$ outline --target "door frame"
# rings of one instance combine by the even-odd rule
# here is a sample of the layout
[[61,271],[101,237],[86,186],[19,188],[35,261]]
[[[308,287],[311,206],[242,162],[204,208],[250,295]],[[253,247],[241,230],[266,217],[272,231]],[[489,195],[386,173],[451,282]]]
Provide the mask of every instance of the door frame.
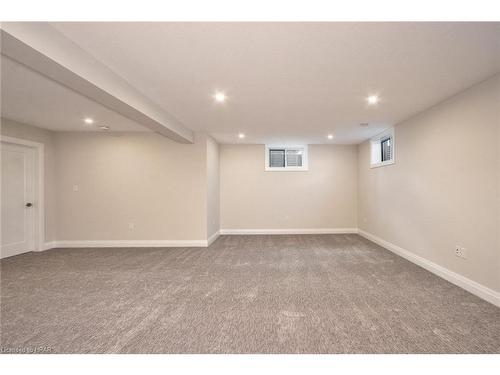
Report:
[[44,188],[45,182],[44,159],[44,144],[42,143],[31,141],[23,139],[0,135],[0,141],[2,142],[34,148],[35,152],[35,166],[34,187],[35,203],[34,208],[36,211],[34,215],[34,235],[35,251],[41,251],[45,250],[45,197]]

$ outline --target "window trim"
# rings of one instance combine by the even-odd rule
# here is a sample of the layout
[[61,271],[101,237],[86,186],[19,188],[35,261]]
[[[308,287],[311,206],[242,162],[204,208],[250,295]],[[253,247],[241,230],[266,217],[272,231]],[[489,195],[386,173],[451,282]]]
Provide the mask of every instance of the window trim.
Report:
[[[282,172],[289,172],[308,171],[308,145],[297,145],[275,144],[265,144],[265,171]],[[269,167],[269,153],[270,149],[285,149],[285,165],[286,163],[286,151],[292,149],[296,150],[297,149],[303,149],[302,162],[302,167],[287,167],[289,166],[281,167]]]
[[[396,149],[395,144],[396,144],[394,127],[392,127],[375,136],[370,139],[370,168],[376,168],[389,165],[395,164]],[[381,148],[381,142],[389,137],[392,142],[391,156],[392,156],[390,160],[377,162],[373,162],[374,149],[373,151],[374,145],[379,145]]]

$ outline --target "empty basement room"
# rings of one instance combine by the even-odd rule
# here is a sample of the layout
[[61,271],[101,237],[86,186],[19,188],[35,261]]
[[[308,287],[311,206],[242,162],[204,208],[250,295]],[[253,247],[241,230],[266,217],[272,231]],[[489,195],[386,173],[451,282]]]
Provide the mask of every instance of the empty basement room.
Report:
[[1,30],[1,354],[31,353],[250,354],[500,354],[500,22],[3,22]]

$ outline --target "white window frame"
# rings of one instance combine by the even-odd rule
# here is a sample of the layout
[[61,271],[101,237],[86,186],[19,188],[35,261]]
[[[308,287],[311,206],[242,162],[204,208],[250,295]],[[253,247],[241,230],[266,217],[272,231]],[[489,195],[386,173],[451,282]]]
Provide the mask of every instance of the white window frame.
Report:
[[[293,172],[296,171],[308,171],[308,145],[291,145],[275,144],[265,145],[265,171]],[[269,167],[269,149],[285,149],[285,167]],[[302,158],[302,167],[292,167],[286,166],[286,150],[296,150],[298,149],[303,151]]]
[[[393,127],[388,129],[374,137],[370,141],[370,167],[375,168],[394,164],[395,162],[396,149],[395,144],[395,132]],[[389,137],[390,137],[392,142],[391,159],[384,162],[380,161],[381,151],[381,141]]]

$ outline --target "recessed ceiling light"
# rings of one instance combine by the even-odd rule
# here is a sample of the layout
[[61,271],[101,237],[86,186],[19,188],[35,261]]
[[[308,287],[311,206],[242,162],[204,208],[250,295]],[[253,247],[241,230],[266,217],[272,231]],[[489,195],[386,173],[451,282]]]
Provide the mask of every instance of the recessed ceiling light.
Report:
[[111,129],[109,128],[111,127],[107,126],[102,125],[104,126],[99,126],[99,129],[103,131],[107,131]]
[[214,98],[216,102],[220,103],[224,103],[227,99],[227,97],[225,93],[221,92],[217,92],[214,94]]
[[238,138],[243,139],[245,138],[245,134],[243,133],[239,133],[238,136]]
[[367,100],[368,104],[373,105],[378,103],[379,101],[379,97],[376,95],[372,95],[368,96],[366,100]]
[[94,122],[95,121],[91,118],[85,118],[84,121],[86,124],[93,124]]
[[333,134],[328,134],[327,138],[331,140],[332,139],[334,138]]

